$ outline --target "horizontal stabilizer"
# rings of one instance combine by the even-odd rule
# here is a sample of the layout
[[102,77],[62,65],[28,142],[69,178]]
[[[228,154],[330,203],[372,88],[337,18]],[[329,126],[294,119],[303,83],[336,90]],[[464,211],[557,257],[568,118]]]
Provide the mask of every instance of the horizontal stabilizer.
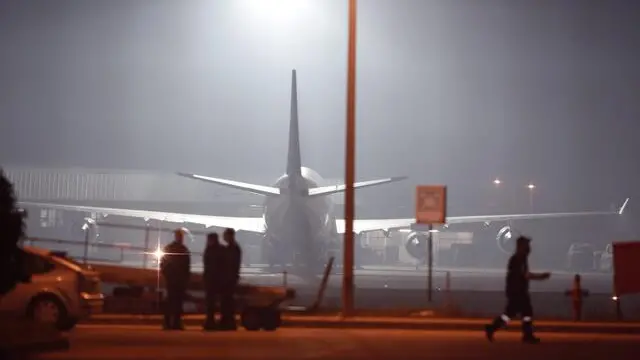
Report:
[[280,195],[280,190],[277,188],[266,186],[259,185],[240,182],[231,180],[216,178],[193,174],[181,173],[176,173],[179,175],[185,177],[199,180],[220,185],[229,187],[249,192],[256,194],[268,196]]
[[[339,185],[320,187],[309,189],[309,196],[319,196],[332,194],[342,192],[346,190],[346,185],[342,184]],[[354,183],[354,188],[357,189],[366,187],[379,185],[402,180],[406,179],[408,177],[393,177],[391,178],[379,179],[360,182]]]

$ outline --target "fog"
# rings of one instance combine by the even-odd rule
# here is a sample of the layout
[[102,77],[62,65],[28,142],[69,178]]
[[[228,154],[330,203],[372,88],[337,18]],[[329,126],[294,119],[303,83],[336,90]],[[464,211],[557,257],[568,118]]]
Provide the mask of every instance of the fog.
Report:
[[[414,185],[439,183],[448,185],[450,215],[520,212],[605,210],[639,194],[640,164],[637,160],[640,106],[636,98],[640,88],[640,7],[629,0],[543,1],[508,0],[458,1],[368,0],[359,2],[357,92],[357,179],[404,175],[410,178],[403,182],[357,192],[364,205],[356,216],[413,217]],[[313,168],[326,178],[341,178],[344,173],[344,148],[347,29],[346,2],[335,0],[300,1],[303,5],[277,12],[248,1],[56,1],[1,1],[0,12],[0,164],[39,167],[124,169],[172,173],[182,171],[270,184],[284,171],[287,145],[291,69],[297,68],[303,165]],[[634,218],[621,222],[609,219],[537,222],[521,225],[528,232],[551,239],[541,253],[564,254],[568,242],[580,238],[604,244],[614,238],[634,238],[638,233]],[[531,201],[526,185],[532,181],[537,186]],[[492,182],[497,177],[504,182],[498,190]]]

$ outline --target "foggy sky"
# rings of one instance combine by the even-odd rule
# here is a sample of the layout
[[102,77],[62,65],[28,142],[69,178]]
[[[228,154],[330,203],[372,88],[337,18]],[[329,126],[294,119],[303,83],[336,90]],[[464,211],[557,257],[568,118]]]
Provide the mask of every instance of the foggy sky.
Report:
[[[269,15],[250,10],[243,0],[231,1],[27,1],[0,1],[0,164],[67,166],[192,172],[247,181],[271,182],[284,171],[287,141],[291,69],[297,69],[303,163],[326,177],[343,177],[346,64],[346,0],[312,0],[293,17],[282,16],[279,26]],[[452,214],[486,213],[486,198],[493,190],[491,180],[500,176],[510,197],[527,211],[527,182],[536,183],[535,209],[552,211],[604,209],[640,193],[635,186],[640,178],[637,139],[640,127],[640,68],[640,7],[633,1],[488,0],[363,0],[359,1],[357,97],[357,179],[401,175],[410,176],[407,182],[386,186],[384,191],[363,190],[359,197],[371,197],[400,209],[395,216],[411,214],[415,184],[444,183],[450,186]]]

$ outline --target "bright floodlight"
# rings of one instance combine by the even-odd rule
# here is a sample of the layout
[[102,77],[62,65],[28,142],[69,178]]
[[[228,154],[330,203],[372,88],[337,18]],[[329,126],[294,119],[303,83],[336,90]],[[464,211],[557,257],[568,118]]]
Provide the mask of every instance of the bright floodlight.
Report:
[[527,188],[531,190],[535,188],[535,185],[531,183],[530,184],[529,183],[527,187],[529,187]]
[[496,185],[500,185],[501,184],[501,180],[497,178],[492,182]]
[[165,254],[161,248],[159,246],[153,253],[153,254],[159,262],[162,258]]
[[236,4],[241,6],[241,10],[254,19],[251,20],[262,22],[272,27],[283,28],[288,28],[299,19],[301,14],[310,12],[310,4],[309,0],[241,0]]

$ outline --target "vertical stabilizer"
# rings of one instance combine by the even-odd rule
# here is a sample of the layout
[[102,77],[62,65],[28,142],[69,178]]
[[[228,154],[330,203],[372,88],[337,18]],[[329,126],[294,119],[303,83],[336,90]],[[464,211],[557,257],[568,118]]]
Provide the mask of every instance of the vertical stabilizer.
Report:
[[297,92],[297,86],[296,71],[295,68],[292,72],[291,97],[291,106],[289,134],[289,141],[287,163],[286,174],[290,176],[299,177],[301,176],[301,160],[299,136],[298,115]]

